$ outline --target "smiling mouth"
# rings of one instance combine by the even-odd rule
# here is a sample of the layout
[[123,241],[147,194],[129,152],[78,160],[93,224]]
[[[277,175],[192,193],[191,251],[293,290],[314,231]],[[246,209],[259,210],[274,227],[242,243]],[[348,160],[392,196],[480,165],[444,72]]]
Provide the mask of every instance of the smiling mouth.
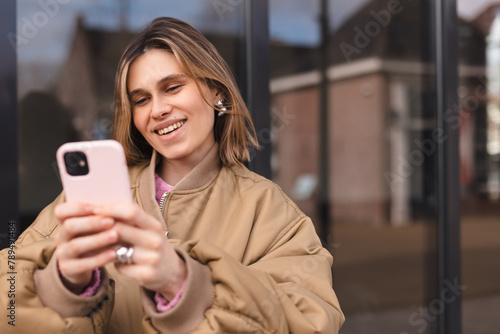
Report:
[[162,136],[170,133],[180,128],[184,125],[186,121],[184,120],[182,121],[180,121],[165,128],[155,131],[158,135]]

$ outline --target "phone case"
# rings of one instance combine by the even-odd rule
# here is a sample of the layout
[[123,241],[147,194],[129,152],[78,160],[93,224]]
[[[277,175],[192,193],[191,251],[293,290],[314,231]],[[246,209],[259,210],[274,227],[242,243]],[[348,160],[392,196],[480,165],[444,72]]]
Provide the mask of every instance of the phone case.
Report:
[[[57,152],[57,161],[60,174],[67,201],[76,202],[89,203],[98,205],[122,202],[132,202],[128,171],[124,151],[120,143],[114,140],[100,140],[98,141],[90,141],[67,143],[61,146]],[[69,152],[83,152],[87,158],[88,174],[75,176],[68,173],[64,158],[64,154]]]

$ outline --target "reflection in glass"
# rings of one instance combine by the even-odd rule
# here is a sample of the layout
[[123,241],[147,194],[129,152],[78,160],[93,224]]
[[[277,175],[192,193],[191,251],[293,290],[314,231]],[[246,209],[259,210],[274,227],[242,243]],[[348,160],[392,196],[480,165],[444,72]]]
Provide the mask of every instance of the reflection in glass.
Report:
[[[418,311],[428,306],[436,288],[435,217],[435,153],[440,134],[435,131],[435,80],[433,65],[432,10],[430,2],[359,1],[330,1],[330,22],[328,82],[329,97],[330,203],[333,220],[331,237],[323,241],[335,257],[333,277],[334,287],[347,318],[342,333],[392,333],[421,331],[436,333],[437,320],[427,321],[424,329],[417,321],[428,315]],[[304,20],[316,21],[316,30],[310,30],[310,43],[282,39],[277,32],[271,47],[272,75],[271,84],[273,111],[288,115],[275,134],[275,179],[305,212],[317,220],[317,189],[306,196],[297,191],[305,178],[318,175],[319,117],[320,102],[319,43],[314,43],[320,31],[318,18],[319,0],[309,7],[301,1],[287,1],[289,18],[301,26]],[[271,0],[271,27],[282,21],[279,10],[283,1]]]
[[500,199],[500,171],[499,167],[500,147],[500,9],[497,8],[494,12],[494,19],[491,25],[490,31],[487,37],[487,47],[486,51],[487,57],[487,68],[488,90],[489,96],[487,110],[487,151],[491,158],[491,168],[488,183],[488,190],[491,198],[496,200]]
[[460,20],[460,84],[458,92],[461,108],[460,139],[461,182],[462,190],[462,263],[463,284],[468,287],[464,290],[463,301],[463,334],[492,333],[498,330],[500,323],[491,306],[500,303],[500,284],[498,278],[500,274],[498,256],[500,249],[500,242],[497,236],[500,231],[498,216],[500,207],[500,7],[496,1],[484,1],[480,3],[458,0],[458,9]]

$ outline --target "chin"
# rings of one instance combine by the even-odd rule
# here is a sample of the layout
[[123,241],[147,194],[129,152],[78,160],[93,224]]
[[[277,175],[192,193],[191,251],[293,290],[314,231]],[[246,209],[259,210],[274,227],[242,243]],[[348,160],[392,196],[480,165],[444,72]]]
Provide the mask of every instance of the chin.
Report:
[[164,148],[163,150],[158,152],[166,159],[169,160],[182,160],[186,158],[190,155],[188,150],[187,149],[177,148],[168,149],[170,148]]

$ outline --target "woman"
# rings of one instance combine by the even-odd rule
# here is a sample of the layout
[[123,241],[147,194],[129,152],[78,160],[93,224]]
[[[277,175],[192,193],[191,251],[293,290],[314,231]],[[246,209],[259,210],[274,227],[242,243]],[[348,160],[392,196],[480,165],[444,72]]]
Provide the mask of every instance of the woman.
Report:
[[[219,333],[232,332],[257,333],[337,333],[343,321],[343,315],[331,286],[331,255],[322,247],[311,222],[274,183],[247,170],[242,164],[249,159],[249,145],[258,146],[253,125],[229,69],[213,47],[200,33],[184,22],[170,18],[158,18],[133,40],[122,57],[117,73],[115,93],[115,137],[124,147],[128,163],[134,204],[119,204],[96,207],[80,203],[66,203],[62,193],[17,240],[17,332],[57,333],[75,330],[81,333]],[[6,283],[6,252],[2,251],[2,288]],[[6,307],[6,292],[1,292],[2,307]]]

